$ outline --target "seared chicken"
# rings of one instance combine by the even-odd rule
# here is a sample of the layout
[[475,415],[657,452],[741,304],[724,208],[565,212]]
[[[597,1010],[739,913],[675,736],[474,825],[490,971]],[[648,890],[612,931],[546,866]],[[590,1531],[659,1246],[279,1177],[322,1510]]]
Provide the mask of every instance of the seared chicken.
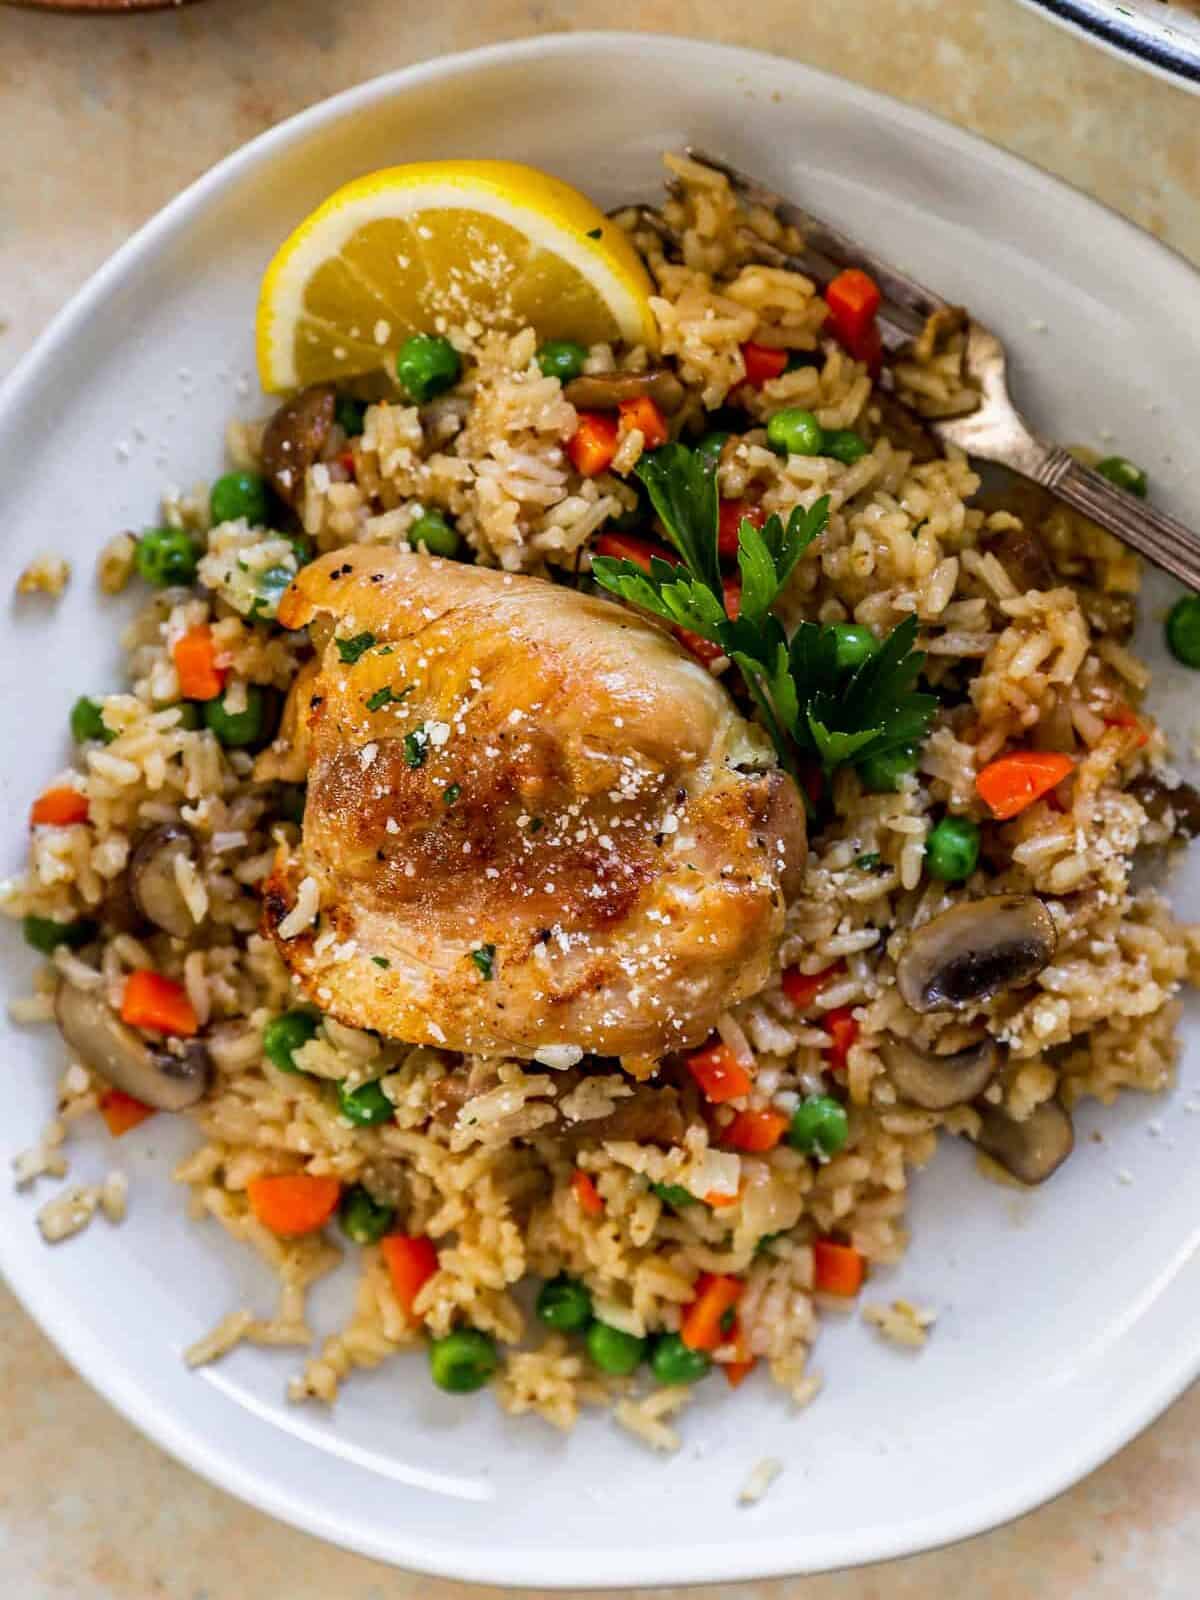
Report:
[[538,580],[411,554],[354,546],[304,567],[279,606],[285,627],[311,626],[318,657],[293,688],[279,743],[261,759],[260,774],[309,777],[300,847],[281,854],[264,893],[265,923],[308,998],[340,1021],[402,1040],[567,1065],[586,1052],[620,1057],[635,1071],[707,1037],[720,1013],[767,981],[782,928],[784,897],[806,849],[802,803],[763,736],[740,716],[723,688],[660,628],[613,603]]

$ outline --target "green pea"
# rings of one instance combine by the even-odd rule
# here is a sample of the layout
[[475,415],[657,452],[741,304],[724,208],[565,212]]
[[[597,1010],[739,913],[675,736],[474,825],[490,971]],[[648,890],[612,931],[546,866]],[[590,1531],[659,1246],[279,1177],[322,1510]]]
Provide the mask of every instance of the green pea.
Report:
[[240,748],[260,742],[263,738],[266,718],[266,695],[261,686],[250,684],[245,686],[246,704],[244,711],[231,712],[226,709],[224,695],[204,703],[204,718],[206,726],[214,733],[221,744],[230,748]]
[[352,1091],[348,1091],[344,1083],[338,1084],[338,1107],[342,1115],[359,1127],[370,1127],[382,1125],[394,1119],[395,1109],[378,1081],[371,1081]]
[[774,414],[768,422],[767,431],[767,441],[771,448],[783,455],[816,456],[824,452],[824,432],[813,412],[797,408],[787,408]]
[[453,558],[458,552],[461,542],[458,532],[446,519],[440,511],[430,510],[423,513],[412,525],[408,534],[409,543],[415,547],[422,547],[431,555],[440,557]]
[[536,1313],[539,1319],[549,1327],[562,1332],[577,1332],[587,1327],[592,1318],[592,1305],[590,1293],[583,1284],[564,1273],[543,1285],[536,1302]]
[[362,434],[364,428],[366,408],[364,403],[348,395],[338,395],[335,404],[335,420],[348,437],[356,437]]
[[91,942],[97,935],[97,925],[89,919],[81,918],[66,922],[27,913],[22,920],[23,935],[27,944],[40,953],[48,955],[61,946],[76,949]]
[[292,1011],[271,1019],[264,1028],[262,1039],[263,1052],[278,1070],[294,1074],[303,1072],[294,1059],[294,1054],[315,1036],[318,1026],[317,1020],[312,1014],[302,1011]]
[[586,1348],[591,1361],[604,1372],[617,1376],[629,1376],[638,1366],[646,1355],[647,1341],[597,1320],[591,1323],[586,1336]]
[[203,726],[203,713],[200,703],[185,700],[174,703],[179,712],[175,727],[190,731],[197,731]]
[[397,375],[407,395],[414,403],[421,404],[450,388],[458,381],[461,371],[461,362],[457,352],[448,340],[440,336],[422,334],[409,337],[401,347],[396,359]]
[[870,628],[857,624],[839,623],[832,626],[836,644],[836,665],[839,672],[850,673],[856,670],[877,651],[878,643]]
[[1200,595],[1186,595],[1177,600],[1169,613],[1166,625],[1167,642],[1172,654],[1183,664],[1193,668],[1200,668]]
[[1127,458],[1114,455],[1103,459],[1096,464],[1096,470],[1116,486],[1139,498],[1146,499],[1148,491],[1148,480],[1145,471]]
[[444,1391],[457,1394],[471,1393],[483,1387],[497,1371],[499,1361],[494,1339],[474,1328],[456,1330],[445,1336],[431,1341],[429,1349],[430,1370],[434,1383]]
[[394,1207],[376,1202],[362,1185],[354,1185],[345,1192],[339,1206],[339,1220],[342,1230],[353,1242],[364,1246],[376,1243],[391,1230],[396,1217]]
[[298,825],[303,822],[307,792],[307,786],[302,784],[286,784],[281,786],[278,804],[279,815],[285,820]]
[[918,758],[918,751],[915,745],[907,744],[893,747],[877,754],[869,754],[856,764],[859,775],[865,787],[871,792],[895,792],[902,778],[916,769]]
[[787,1141],[794,1148],[806,1154],[830,1157],[843,1148],[848,1136],[848,1121],[845,1109],[839,1102],[826,1095],[814,1094],[806,1097],[794,1110]]
[[961,882],[970,876],[977,864],[980,850],[980,830],[978,824],[966,817],[944,816],[932,830],[927,839],[925,857],[927,870],[931,876],[941,881],[952,883]]
[[199,557],[196,545],[184,530],[170,526],[145,530],[136,542],[135,563],[138,573],[145,581],[161,587],[190,585],[194,580]]
[[661,1334],[654,1342],[650,1357],[650,1365],[653,1375],[661,1384],[675,1386],[693,1383],[707,1375],[711,1368],[711,1360],[705,1351],[690,1349],[677,1333]]
[[95,701],[82,695],[74,704],[70,712],[69,723],[72,735],[76,742],[81,744],[90,741],[100,741],[106,744],[111,743],[118,736],[104,724],[100,705]]
[[663,1202],[676,1208],[681,1208],[695,1202],[696,1198],[683,1185],[651,1183],[649,1188]]
[[723,447],[732,436],[729,432],[718,430],[709,430],[695,447],[694,453],[708,471],[715,471],[719,463]]
[[281,535],[291,546],[295,554],[298,567],[302,567],[314,560],[315,550],[312,540],[302,534],[287,533]]
[[581,375],[588,353],[584,346],[570,341],[546,341],[537,352],[537,363],[544,376],[557,378],[564,384]]
[[846,429],[839,429],[825,434],[824,454],[846,465],[851,465],[869,453],[870,448],[866,441],[854,430]]
[[269,520],[270,499],[267,481],[262,475],[248,471],[239,471],[222,475],[212,485],[210,491],[210,516],[214,526],[243,517],[252,526],[266,526]]

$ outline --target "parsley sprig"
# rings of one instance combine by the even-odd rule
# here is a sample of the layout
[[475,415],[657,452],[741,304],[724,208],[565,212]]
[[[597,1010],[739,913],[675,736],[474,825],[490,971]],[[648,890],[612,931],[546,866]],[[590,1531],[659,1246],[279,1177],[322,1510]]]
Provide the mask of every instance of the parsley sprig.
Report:
[[593,557],[592,573],[599,586],[672,624],[682,627],[719,646],[738,668],[785,767],[795,774],[799,756],[816,757],[825,770],[921,741],[927,732],[938,701],[914,689],[925,657],[914,649],[918,625],[911,615],[894,628],[875,653],[848,676],[837,667],[836,630],[832,625],[803,622],[790,640],[771,608],[803,554],[828,525],[829,499],[823,496],[809,510],[795,507],[785,523],[776,513],[759,529],[744,517],[737,537],[742,600],[736,621],[726,614],[717,546],[718,504],[716,477],[697,454],[675,442],[641,458],[636,471],[681,562],[652,557],[647,571],[631,560]]

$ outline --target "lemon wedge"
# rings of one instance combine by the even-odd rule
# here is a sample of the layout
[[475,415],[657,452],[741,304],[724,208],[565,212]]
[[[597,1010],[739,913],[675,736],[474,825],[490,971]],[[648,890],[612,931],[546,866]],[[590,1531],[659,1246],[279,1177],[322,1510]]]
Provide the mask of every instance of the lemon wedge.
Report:
[[391,367],[396,349],[414,332],[445,332],[474,323],[512,331],[531,324],[542,339],[570,339],[586,344],[609,339],[654,346],[657,333],[648,298],[654,286],[626,234],[581,193],[550,175],[517,163],[483,160],[418,163],[376,171],[337,190],[293,232],[273,258],[262,281],[255,327],[260,382],[267,392],[288,391],[316,382],[366,376]]

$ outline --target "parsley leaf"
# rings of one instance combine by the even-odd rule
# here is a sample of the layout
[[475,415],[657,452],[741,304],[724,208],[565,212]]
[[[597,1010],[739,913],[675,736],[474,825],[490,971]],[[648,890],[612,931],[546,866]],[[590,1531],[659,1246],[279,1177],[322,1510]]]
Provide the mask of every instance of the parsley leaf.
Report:
[[444,803],[448,806],[452,806],[457,802],[461,795],[461,786],[456,783],[451,783],[443,792],[443,797]]
[[497,947],[493,944],[486,944],[471,952],[471,959],[484,980],[492,980],[494,973],[494,960]]
[[393,690],[390,686],[384,685],[368,697],[364,703],[369,711],[377,711],[392,703],[398,704],[414,691],[414,685],[407,686],[398,692]]
[[375,635],[369,632],[363,632],[352,637],[334,639],[341,662],[345,664],[354,664],[376,642]]
[[371,956],[371,962],[381,969],[389,969],[391,964],[388,958],[380,956]]
[[829,498],[823,496],[810,508],[795,507],[786,522],[776,513],[759,529],[743,518],[738,533],[738,563],[742,582],[738,618],[727,615],[717,546],[718,502],[715,479],[698,453],[674,442],[642,457],[635,469],[681,562],[652,557],[647,570],[633,561],[595,556],[591,573],[599,586],[674,626],[684,628],[717,645],[738,668],[785,768],[797,777],[799,756],[816,757],[826,770],[924,740],[937,706],[936,697],[915,691],[925,656],[914,649],[918,629],[915,617],[907,617],[851,675],[838,668],[836,628],[812,622],[800,623],[790,641],[771,609],[802,556],[828,524]]
[[719,598],[721,585],[717,548],[718,495],[715,474],[707,470],[701,456],[678,443],[670,443],[642,456],[634,471],[645,487],[658,517],[693,578]]
[[425,729],[421,727],[406,734],[403,743],[404,760],[410,769],[420,768],[425,762],[428,751],[428,735]]

